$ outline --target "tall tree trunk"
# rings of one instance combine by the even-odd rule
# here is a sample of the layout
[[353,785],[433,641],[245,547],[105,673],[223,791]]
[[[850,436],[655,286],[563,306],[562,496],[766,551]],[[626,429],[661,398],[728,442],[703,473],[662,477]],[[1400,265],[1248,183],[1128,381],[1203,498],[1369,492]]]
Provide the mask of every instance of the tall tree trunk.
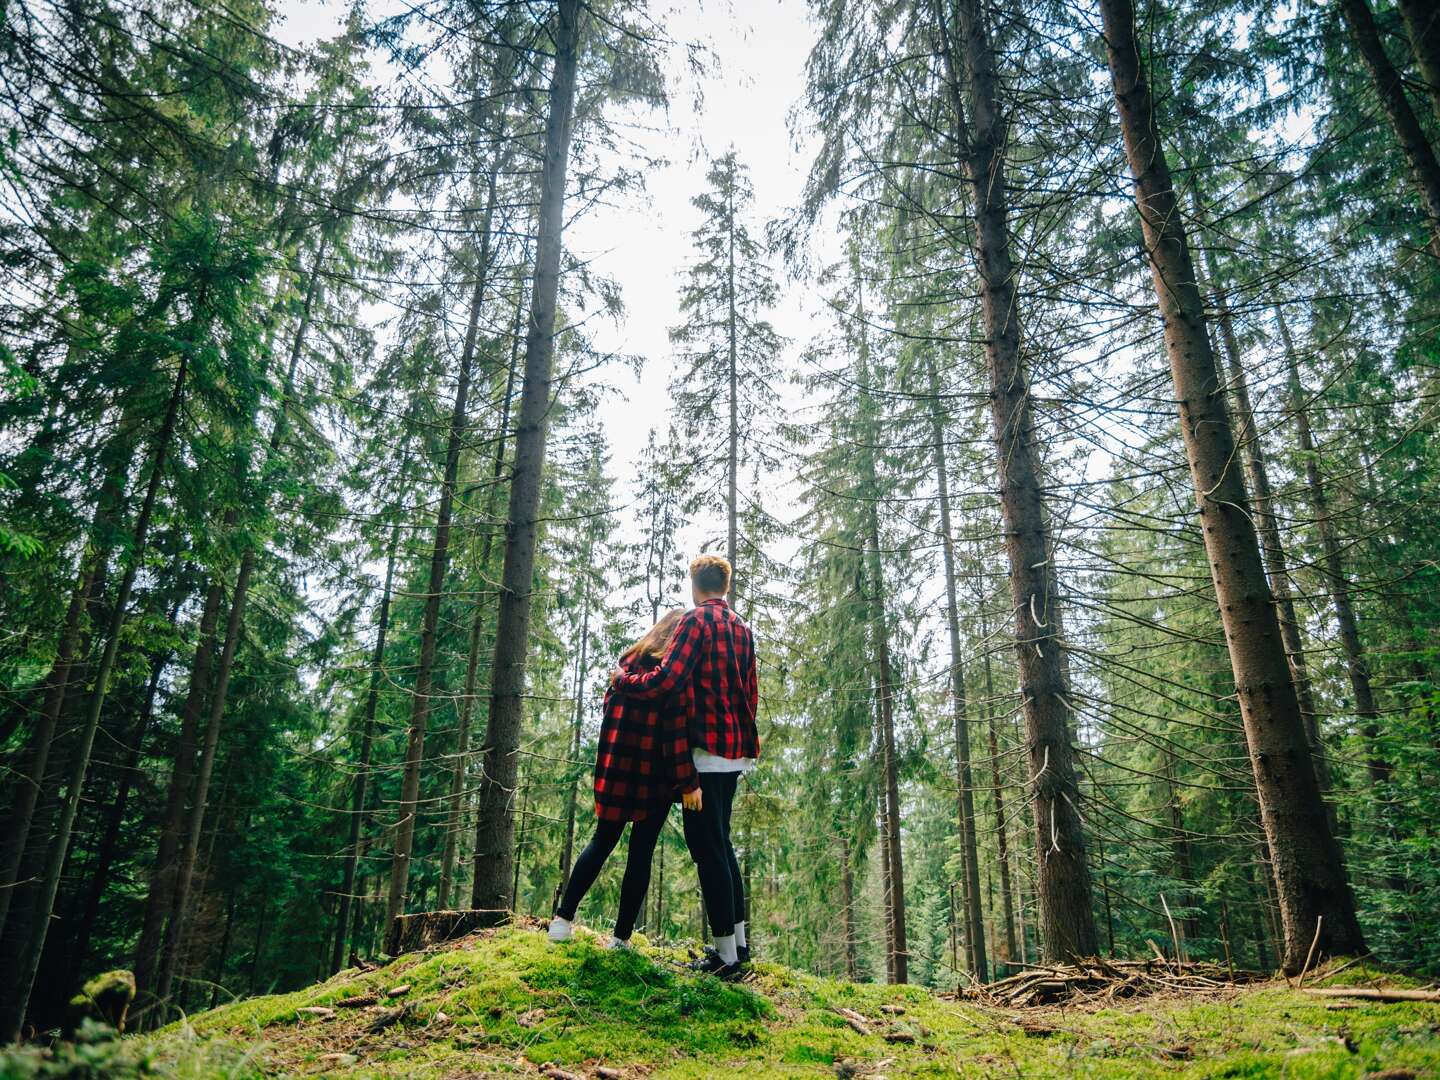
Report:
[[840,835],[841,851],[841,873],[845,969],[846,978],[853,982],[858,978],[858,946],[855,915],[855,893],[850,841],[846,833],[842,830]]
[[489,276],[494,214],[496,209],[498,176],[502,163],[502,153],[497,151],[490,169],[466,333],[452,411],[440,501],[438,507],[418,659],[389,886],[387,926],[405,912],[413,841],[418,811],[424,743],[430,707],[441,604],[449,558],[449,547],[456,480],[467,423],[467,401],[478,339],[480,317]]
[[1398,0],[1398,4],[1421,76],[1425,83],[1437,121],[1440,121],[1440,11],[1431,0]]
[[1285,969],[1298,971],[1322,917],[1319,950],[1324,955],[1358,953],[1364,946],[1340,850],[1332,834],[1311,761],[1309,747],[1239,468],[1235,443],[1204,318],[1203,305],[1173,185],[1155,121],[1156,113],[1141,65],[1132,0],[1101,0],[1105,37],[1126,152],[1135,178],[1135,195],[1165,331],[1165,342],[1214,586],[1225,631],[1266,834],[1276,866],[1286,943]]
[[11,1042],[19,1037],[48,930],[91,755],[93,743],[115,664],[131,592],[143,557],[160,484],[177,425],[188,369],[188,355],[182,353],[164,417],[157,434],[145,495],[134,525],[126,568],[114,599],[102,654],[94,676],[86,713],[72,757],[66,791],[38,893],[33,922],[16,971],[18,976],[0,1015],[0,1042]]
[[873,446],[878,444],[876,409],[869,389],[872,383],[862,288],[858,263],[855,267],[858,322],[861,326],[858,347],[858,384],[862,388],[858,417],[866,444],[860,453],[859,476],[864,495],[867,594],[865,598],[875,658],[883,774],[882,781],[886,828],[882,838],[886,846],[889,881],[888,896],[892,983],[908,982],[908,948],[897,752],[894,723],[894,687],[886,597],[877,510],[880,490]]
[[962,861],[962,876],[965,883],[964,911],[967,963],[975,978],[982,982],[988,981],[988,965],[979,892],[979,873],[966,692],[961,641],[944,422],[940,411],[938,379],[932,362],[929,366],[930,403],[940,515],[940,526],[946,584],[947,619],[951,659],[951,690],[956,752],[957,805]]
[[[1287,556],[1282,542],[1263,444],[1255,421],[1243,363],[1226,295],[1219,286],[1213,257],[1207,249],[1205,259],[1215,298],[1217,320],[1226,358],[1247,477],[1252,498],[1252,508],[1272,592],[1283,645],[1294,685],[1318,784],[1322,793],[1330,789],[1330,777],[1295,607]],[[1335,825],[1334,809],[1326,804],[1332,830]]]
[[1092,893],[1071,744],[1069,695],[1058,625],[1058,595],[1040,479],[1040,463],[1027,376],[1021,351],[1017,285],[1008,222],[1010,211],[1004,179],[1004,155],[1009,128],[999,109],[995,59],[980,0],[957,0],[966,88],[963,96],[942,0],[937,0],[955,135],[974,203],[976,260],[980,283],[997,465],[1001,474],[1001,504],[1009,566],[1037,842],[1040,917],[1047,959],[1060,960],[1097,954],[1098,944],[1091,902]]
[[437,909],[448,909],[458,854],[459,838],[462,826],[465,777],[469,753],[469,741],[483,620],[483,607],[477,604],[469,635],[465,681],[463,690],[450,788],[447,801],[447,813],[441,860],[441,870],[437,898]]
[[896,951],[894,943],[894,925],[891,915],[893,908],[893,877],[891,863],[891,850],[889,842],[890,829],[887,810],[887,799],[882,788],[877,809],[877,830],[881,853],[882,885],[882,919],[885,943],[886,975],[887,983],[896,983]]
[[[994,709],[994,692],[991,659],[987,644],[983,664],[985,691],[987,703],[988,750],[991,761],[992,784],[997,842],[997,860],[1006,948],[1004,960],[1008,965],[1020,958],[1016,943],[1016,928],[1004,793]],[[983,611],[981,615],[981,641],[988,641],[989,632]]]
[[[76,930],[71,956],[74,976],[79,977],[86,969],[90,941],[115,859],[119,853],[121,832],[131,791],[139,774],[144,741],[153,717],[155,701],[161,677],[173,654],[167,652],[156,657],[146,689],[141,709],[130,735],[123,762],[119,765],[119,781],[115,793],[105,811],[105,830],[98,849],[95,865],[89,875],[86,898]],[[170,622],[174,622],[178,609],[171,611]]]
[[[165,810],[149,882],[149,886],[135,957],[136,999],[137,1015],[143,1022],[154,1001],[153,991],[160,965],[165,920],[170,912],[178,866],[177,857],[184,828],[186,803],[193,783],[201,708],[208,691],[220,611],[223,600],[223,585],[217,576],[212,576],[206,589],[185,702],[182,707],[180,729],[175,751]],[[228,532],[237,518],[234,509],[225,511],[223,529]]]
[[1378,749],[1379,711],[1375,700],[1367,657],[1360,635],[1338,538],[1309,418],[1308,404],[1300,377],[1293,339],[1283,313],[1277,309],[1276,313],[1285,352],[1289,390],[1298,446],[1303,457],[1307,490],[1322,546],[1326,584],[1332,603],[1357,716],[1360,720],[1367,747],[1367,769],[1372,783],[1383,783],[1389,779],[1393,768]]
[[512,797],[518,772],[517,752],[521,725],[539,510],[551,402],[555,317],[564,221],[563,209],[575,89],[581,5],[578,0],[563,0],[558,4],[554,62],[542,170],[535,275],[507,523],[505,553],[492,674],[492,691],[479,801],[472,907],[504,909],[510,891],[514,828]]
[[[581,638],[575,678],[575,700],[572,719],[571,757],[572,763],[578,763],[580,753],[584,707],[585,681],[587,672],[591,591],[591,577],[587,569],[583,593]],[[573,780],[567,784],[566,815],[566,830],[561,862],[561,883],[568,882],[572,866],[577,804],[577,782]],[[584,565],[589,568],[593,547],[587,549]]]
[[392,528],[388,549],[386,570],[377,619],[377,637],[372,652],[369,684],[361,724],[361,745],[352,798],[346,856],[341,889],[336,938],[331,959],[332,972],[340,970],[344,963],[347,940],[355,937],[350,916],[355,905],[355,889],[365,820],[368,784],[375,734],[376,716],[390,620],[392,590],[400,527],[398,521]]
[[734,572],[738,555],[738,396],[737,313],[735,275],[735,214],[734,193],[735,173],[732,154],[732,166],[728,187],[727,242],[728,406],[727,471],[727,558],[732,567],[731,600],[738,603],[739,591]]
[[[1401,75],[1385,52],[1368,0],[1339,0],[1339,6],[1349,28],[1357,50],[1366,67],[1412,173],[1413,180],[1425,206],[1431,233],[1429,249],[1433,256],[1440,259],[1440,165],[1434,147],[1429,143],[1405,94]],[[1435,17],[1432,9],[1428,17]]]

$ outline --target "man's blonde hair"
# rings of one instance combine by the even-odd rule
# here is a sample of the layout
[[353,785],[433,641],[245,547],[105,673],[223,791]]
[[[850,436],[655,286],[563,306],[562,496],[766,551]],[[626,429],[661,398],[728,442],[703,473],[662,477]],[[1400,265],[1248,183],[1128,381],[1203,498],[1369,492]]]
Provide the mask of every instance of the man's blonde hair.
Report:
[[731,565],[727,559],[717,554],[702,554],[691,562],[689,570],[691,581],[698,590],[708,595],[723,596],[729,591],[732,573]]

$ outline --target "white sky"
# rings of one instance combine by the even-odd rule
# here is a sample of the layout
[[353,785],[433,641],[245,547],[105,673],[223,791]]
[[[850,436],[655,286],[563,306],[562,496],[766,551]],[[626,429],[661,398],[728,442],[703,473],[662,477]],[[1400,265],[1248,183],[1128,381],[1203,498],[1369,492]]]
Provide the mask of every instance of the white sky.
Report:
[[[709,160],[733,146],[750,173],[755,199],[750,224],[759,237],[767,221],[785,213],[799,201],[812,151],[794,147],[787,119],[804,92],[804,65],[814,37],[805,0],[673,0],[651,9],[675,45],[668,62],[669,111],[633,111],[627,133],[642,154],[665,159],[665,165],[648,173],[645,192],[613,205],[594,208],[566,231],[566,250],[620,285],[626,314],[617,322],[603,317],[586,321],[587,332],[598,349],[645,357],[646,363],[638,378],[616,366],[596,376],[622,392],[605,398],[599,412],[611,444],[611,475],[626,477],[642,470],[641,456],[652,425],[663,435],[669,404],[668,388],[672,359],[668,330],[678,317],[678,289],[684,269],[694,258],[689,236],[699,219],[690,199],[704,189]],[[346,4],[334,1],[297,0],[283,5],[275,37],[298,48],[339,31]],[[798,349],[816,323],[816,310],[803,306],[809,290],[785,285],[784,267],[771,262],[782,285],[780,303],[770,316],[778,331]],[[699,76],[685,63],[684,43],[698,43],[710,51],[710,62]],[[695,545],[702,536],[715,536],[718,522],[699,521],[686,530],[681,544]],[[614,493],[621,504],[634,498],[634,490],[625,484]],[[621,513],[621,529],[630,540],[634,530]]]

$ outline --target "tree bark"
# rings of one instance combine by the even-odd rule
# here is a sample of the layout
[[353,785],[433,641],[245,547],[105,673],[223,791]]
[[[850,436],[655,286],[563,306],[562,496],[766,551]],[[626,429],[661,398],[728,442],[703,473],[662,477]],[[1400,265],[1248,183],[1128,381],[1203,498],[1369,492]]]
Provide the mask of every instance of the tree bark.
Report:
[[1286,970],[1299,970],[1322,917],[1319,951],[1323,956],[1363,952],[1364,944],[1339,846],[1333,837],[1310,759],[1309,747],[1239,468],[1235,443],[1204,318],[1203,305],[1176,196],[1155,121],[1155,108],[1141,67],[1132,0],[1100,0],[1113,85],[1127,154],[1135,180],[1135,196],[1165,331],[1165,341],[1215,591],[1226,636],[1266,835],[1275,864],[1284,928]]
[[[1340,0],[1339,6],[1348,25],[1357,50],[1366,67],[1412,173],[1413,180],[1425,206],[1431,233],[1429,249],[1433,257],[1440,258],[1440,162],[1421,128],[1404,90],[1401,75],[1385,52],[1368,0]],[[1427,41],[1433,42],[1436,32],[1432,24]],[[1433,20],[1435,15],[1431,9],[1427,16]]]
[[448,907],[456,866],[462,819],[466,767],[469,754],[469,740],[474,692],[476,683],[481,632],[483,624],[483,608],[478,605],[472,620],[468,643],[466,672],[449,794],[436,907],[442,910]]
[[66,793],[37,897],[34,920],[18,966],[18,977],[0,1017],[0,1043],[15,1041],[19,1037],[46,938],[61,875],[90,760],[94,740],[118,652],[129,599],[141,563],[165,465],[175,432],[188,371],[187,356],[182,353],[164,417],[157,434],[145,495],[133,528],[126,570],[119,585],[107,627],[104,650],[96,670],[83,724],[72,757]]
[[375,736],[376,715],[390,620],[392,590],[400,527],[398,521],[392,528],[387,557],[386,570],[377,620],[377,635],[371,658],[371,672],[361,727],[361,744],[352,800],[346,858],[341,889],[336,938],[331,959],[332,973],[344,966],[346,941],[355,937],[351,912],[355,908],[355,889],[365,820],[368,783]]
[[581,5],[578,0],[560,0],[554,39],[555,50],[542,170],[535,273],[507,523],[505,553],[492,674],[492,690],[478,811],[472,908],[505,908],[511,883],[514,827],[512,797],[518,772],[517,752],[522,714],[540,500],[551,403],[555,318],[564,220],[563,209],[575,89]]
[[995,59],[980,0],[958,0],[966,88],[963,98],[942,0],[938,0],[942,44],[957,143],[974,203],[976,264],[979,273],[994,436],[1010,577],[1037,842],[1039,903],[1046,959],[1066,960],[1099,952],[1071,738],[1069,694],[1058,626],[1058,597],[1040,478],[1040,463],[1026,370],[1021,350],[1018,293],[1008,222],[1010,210],[1004,179],[1004,157],[1009,128],[999,109]]
[[982,983],[988,981],[988,965],[979,892],[979,874],[966,690],[963,666],[956,579],[955,550],[952,529],[948,469],[943,418],[940,411],[937,376],[932,362],[929,366],[930,405],[937,479],[941,535],[946,585],[946,606],[951,662],[951,689],[956,751],[957,807],[962,860],[962,876],[965,883],[964,910],[967,961],[973,976]]
[[1421,76],[1425,83],[1437,121],[1440,121],[1440,11],[1431,0],[1398,0],[1398,4]]
[[[1286,552],[1281,538],[1263,444],[1255,421],[1244,367],[1225,291],[1219,287],[1212,255],[1206,252],[1207,271],[1212,281],[1221,340],[1224,348],[1249,487],[1252,497],[1252,507],[1277,614],[1281,636],[1310,750],[1317,781],[1322,793],[1330,789],[1331,780],[1301,637]],[[1334,807],[1326,804],[1332,831],[1335,826]]]

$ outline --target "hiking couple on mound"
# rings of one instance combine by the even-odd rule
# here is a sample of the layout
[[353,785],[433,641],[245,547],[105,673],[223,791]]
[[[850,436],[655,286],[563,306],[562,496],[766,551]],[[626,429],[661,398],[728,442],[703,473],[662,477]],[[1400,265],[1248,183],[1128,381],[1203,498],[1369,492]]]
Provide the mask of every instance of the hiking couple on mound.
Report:
[[631,832],[612,947],[627,947],[649,884],[653,852],[673,801],[682,802],[685,841],[696,867],[715,947],[689,966],[731,980],[741,978],[749,959],[745,927],[746,903],[740,870],[731,841],[731,816],[738,779],[755,767],[759,752],[756,718],[758,691],[754,646],[751,631],[727,603],[732,571],[728,561],[717,555],[700,555],[689,567],[694,608],[669,612],[621,656],[606,692],[594,773],[596,832],[576,861],[548,934],[551,941],[569,940],[579,904],[617,844],[627,822]]

